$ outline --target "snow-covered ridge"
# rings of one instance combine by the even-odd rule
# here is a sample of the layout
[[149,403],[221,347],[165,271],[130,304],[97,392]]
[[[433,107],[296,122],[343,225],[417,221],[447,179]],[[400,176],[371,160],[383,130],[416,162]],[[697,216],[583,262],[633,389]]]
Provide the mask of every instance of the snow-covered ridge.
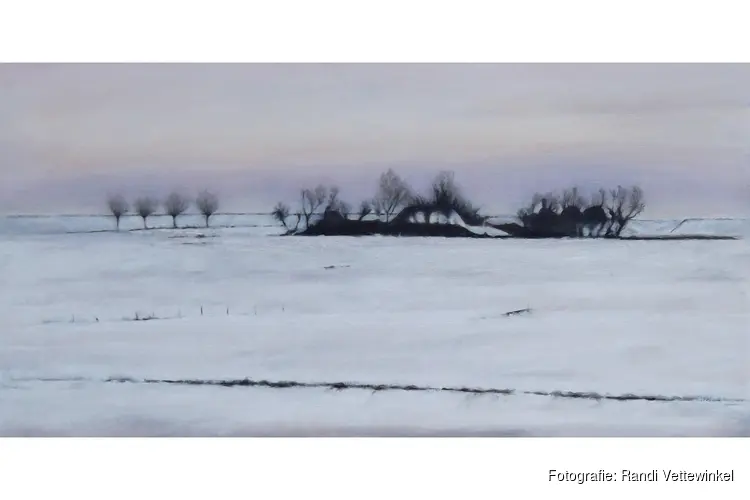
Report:
[[[442,213],[432,213],[429,218],[429,223],[434,224],[456,225],[464,228],[477,235],[502,236],[507,236],[507,233],[487,225],[479,226],[472,226],[465,223],[461,216],[454,211],[452,211],[449,217]],[[421,223],[426,223],[427,221],[424,212],[418,212],[410,218],[408,222]]]

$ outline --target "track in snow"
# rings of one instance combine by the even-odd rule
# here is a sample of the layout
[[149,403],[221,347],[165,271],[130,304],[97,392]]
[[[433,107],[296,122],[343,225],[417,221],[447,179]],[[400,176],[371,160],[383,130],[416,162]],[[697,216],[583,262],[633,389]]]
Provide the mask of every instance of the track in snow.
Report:
[[247,378],[241,379],[158,379],[122,377],[113,377],[101,380],[97,380],[78,377],[62,378],[15,378],[14,381],[65,382],[90,382],[203,386],[212,386],[229,388],[236,387],[255,387],[279,389],[299,388],[337,390],[367,390],[372,392],[395,391],[444,392],[478,395],[529,395],[573,399],[625,401],[676,402],[746,403],[747,399],[697,395],[676,396],[644,394],[603,394],[595,392],[571,391],[534,391],[503,388],[485,388],[449,386],[426,386],[398,384],[381,384],[346,382],[312,382],[255,380]]

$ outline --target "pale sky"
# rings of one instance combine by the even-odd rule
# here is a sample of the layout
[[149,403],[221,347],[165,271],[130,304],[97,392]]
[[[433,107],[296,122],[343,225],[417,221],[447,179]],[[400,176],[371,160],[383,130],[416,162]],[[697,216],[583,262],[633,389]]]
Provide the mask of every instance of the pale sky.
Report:
[[389,65],[151,64],[29,65],[3,64],[0,69],[0,213],[104,213],[106,193],[119,191],[131,198],[144,194],[165,195],[174,188],[193,193],[206,187],[219,193],[225,211],[268,211],[278,199],[294,203],[299,189],[319,182],[335,182],[353,204],[373,195],[378,174],[391,166],[421,189],[438,170],[452,169],[468,195],[490,213],[512,213],[536,191],[548,191],[576,184],[585,189],[637,183],[643,187],[649,204],[644,217],[747,215],[750,210],[750,65],[613,65],[411,64]]

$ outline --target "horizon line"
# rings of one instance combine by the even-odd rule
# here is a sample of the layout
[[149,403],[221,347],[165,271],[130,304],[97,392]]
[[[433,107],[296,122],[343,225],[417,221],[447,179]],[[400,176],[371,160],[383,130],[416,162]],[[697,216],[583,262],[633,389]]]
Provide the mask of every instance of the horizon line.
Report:
[[[636,217],[635,220],[646,222],[653,222],[683,220],[688,221],[692,220],[715,221],[745,221],[750,220],[747,216],[719,216],[715,217],[701,216],[682,216],[680,217],[654,218],[642,218]],[[94,213],[80,214],[27,214],[0,214],[0,218],[10,219],[15,218],[95,218],[104,217],[106,218],[115,217],[111,214],[98,214]],[[213,217],[218,215],[233,216],[273,216],[272,212],[216,212],[210,216]],[[488,214],[487,218],[497,218],[508,217],[515,218],[514,214]],[[186,216],[204,217],[204,214],[191,212],[180,214],[179,217]],[[171,217],[171,215],[164,213],[155,213],[147,217]],[[142,218],[139,214],[123,214],[121,218],[133,217]],[[322,215],[322,212],[317,212],[312,215]],[[357,215],[357,213],[353,212],[345,215]]]

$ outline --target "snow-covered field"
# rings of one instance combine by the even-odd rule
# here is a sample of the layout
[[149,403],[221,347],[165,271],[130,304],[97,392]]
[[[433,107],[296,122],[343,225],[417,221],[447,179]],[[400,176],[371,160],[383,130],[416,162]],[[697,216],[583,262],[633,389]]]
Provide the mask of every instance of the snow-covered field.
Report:
[[[233,228],[100,232],[113,228],[111,219],[87,217],[0,218],[0,435],[746,435],[750,434],[750,241],[455,240],[435,238],[280,238],[266,216],[219,216],[212,223]],[[377,391],[351,389],[190,386],[139,382],[145,379],[245,379],[254,379],[514,389],[511,395],[477,395],[435,391]],[[746,220],[688,221],[672,234],[750,234]],[[706,397],[711,401],[622,401],[527,394],[556,391],[588,392],[603,395]],[[633,232],[644,234],[668,234],[680,221],[644,221],[633,225]],[[123,229],[140,227],[140,219],[125,219]],[[151,225],[166,227],[171,221],[155,217]],[[504,317],[505,312],[526,308],[532,312]],[[180,224],[200,224],[200,219],[185,217]],[[106,382],[111,378],[133,379],[124,383]]]

